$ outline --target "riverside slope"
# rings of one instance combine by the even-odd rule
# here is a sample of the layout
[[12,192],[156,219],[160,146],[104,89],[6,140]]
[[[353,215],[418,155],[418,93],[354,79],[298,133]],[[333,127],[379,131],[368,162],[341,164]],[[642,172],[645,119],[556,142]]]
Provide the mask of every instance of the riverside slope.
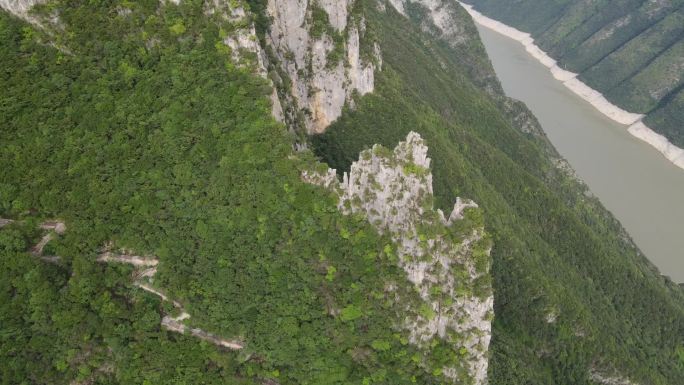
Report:
[[667,138],[657,133],[651,129],[642,121],[643,115],[632,113],[621,108],[611,103],[598,91],[593,89],[577,78],[578,74],[560,68],[555,60],[537,46],[530,34],[524,32],[483,15],[468,4],[461,3],[476,23],[521,43],[526,49],[528,53],[550,70],[554,78],[562,82],[565,86],[612,120],[624,125],[629,125],[628,131],[634,136],[646,142],[655,148],[671,162],[684,170],[684,149],[680,148],[669,142]]
[[677,282],[684,282],[684,265],[680,262],[684,241],[681,237],[681,225],[684,221],[684,208],[681,204],[681,196],[684,192],[684,175],[679,168],[665,159],[647,144],[627,132],[623,125],[611,120],[581,99],[551,75],[546,67],[530,56],[522,45],[485,27],[479,26],[480,35],[486,47],[490,58],[507,94],[524,102],[535,114],[546,134],[557,150],[572,166],[579,178],[586,183],[591,192],[610,210],[625,228],[638,246],[661,271]]

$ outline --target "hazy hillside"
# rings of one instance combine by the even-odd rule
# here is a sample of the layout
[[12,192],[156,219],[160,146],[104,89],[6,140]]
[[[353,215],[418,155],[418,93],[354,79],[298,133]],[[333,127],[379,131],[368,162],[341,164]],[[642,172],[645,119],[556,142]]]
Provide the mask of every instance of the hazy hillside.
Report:
[[[318,0],[182,1],[177,4],[155,0],[106,2],[70,0],[39,5],[32,14],[0,12],[0,111],[0,312],[0,383],[5,384],[512,384],[676,384],[684,375],[684,290],[661,275],[639,252],[616,220],[585,189],[550,145],[526,106],[504,97],[469,15],[453,1]],[[348,175],[337,181],[322,161]]]
[[591,87],[600,91],[612,102],[629,111],[648,115],[644,122],[654,130],[663,134],[679,147],[684,147],[684,118],[681,113],[684,108],[684,2],[677,0],[660,0],[580,1],[566,0],[556,1],[526,0],[513,2],[500,0],[466,0],[485,15],[532,34],[537,45],[558,61],[563,68],[580,74],[579,78]]

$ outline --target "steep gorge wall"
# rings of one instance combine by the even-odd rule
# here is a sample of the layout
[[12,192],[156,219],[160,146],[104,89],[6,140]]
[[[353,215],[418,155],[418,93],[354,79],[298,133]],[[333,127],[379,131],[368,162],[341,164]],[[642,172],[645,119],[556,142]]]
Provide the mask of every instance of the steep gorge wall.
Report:
[[590,4],[565,0],[554,2],[526,0],[514,4],[498,0],[469,0],[477,9],[486,15],[523,31],[530,32],[537,45],[560,63],[561,67],[578,74],[582,81],[605,95],[612,102],[627,110],[647,115],[657,105],[667,102],[668,95],[674,94],[684,81],[684,65],[682,32],[684,32],[684,3],[678,0],[652,0],[646,1],[622,0],[615,2],[594,2]]
[[0,0],[0,8],[1,8],[15,15],[24,19],[28,20],[30,19],[29,12],[32,7],[38,4],[44,3],[47,0]]
[[[381,68],[381,58],[378,46],[367,38],[365,21],[360,12],[354,12],[357,0],[268,0],[266,12],[271,22],[263,47],[259,42],[255,29],[254,16],[243,1],[208,0],[205,5],[207,16],[222,16],[223,22],[229,22],[233,27],[224,40],[235,63],[254,70],[274,83],[276,89],[271,96],[274,117],[295,131],[302,130],[308,133],[321,133],[340,116],[345,105],[353,106],[353,100],[356,95],[361,96],[373,91],[375,86],[375,71]],[[42,24],[40,19],[30,15],[30,9],[45,0],[0,0],[1,8],[38,26]],[[181,0],[160,1],[160,6],[178,4]],[[269,71],[275,68],[278,75],[269,76]]]
[[[453,0],[389,0],[388,4],[403,16],[419,24],[422,30],[440,40],[451,48],[460,53],[461,64],[468,73],[471,79],[477,86],[485,89],[491,96],[495,97],[501,94],[499,85],[493,70],[487,62],[479,62],[471,52],[480,50],[485,57],[484,49],[476,38],[477,31],[467,18],[466,12],[460,7],[458,2]],[[382,0],[378,3],[386,8]]]
[[[228,34],[224,39],[224,44],[230,48],[233,62],[245,68],[255,71],[262,77],[268,80],[273,85],[272,81],[268,77],[267,69],[268,65],[267,55],[259,43],[254,23],[250,14],[245,9],[245,4],[240,2],[217,0],[213,0],[213,2],[207,2],[207,14],[211,15],[218,14],[235,27],[232,33]],[[281,122],[285,120],[282,104],[274,87],[270,97],[272,104],[272,114],[275,119]]]
[[[490,98],[496,103],[512,125],[527,134],[532,134],[539,142],[548,143],[548,139],[534,116],[522,102],[506,97],[484,48],[478,36],[478,32],[467,11],[455,0],[389,0],[379,2],[381,9],[392,8],[408,19],[419,25],[422,30],[450,47],[451,52],[455,53],[453,62],[449,63],[441,62],[440,67],[455,66],[467,73],[469,81],[477,88],[485,91]],[[547,154],[560,163],[566,163],[550,146],[544,146],[550,150]]]
[[268,0],[267,12],[271,23],[266,41],[275,56],[275,64],[288,79],[281,79],[283,90],[280,95],[290,107],[285,115],[289,122],[300,121],[308,133],[320,133],[339,117],[345,104],[353,102],[353,96],[366,94],[374,90],[374,71],[380,67],[380,55],[376,48],[372,58],[362,56],[362,44],[371,44],[364,40],[366,30],[363,16],[353,14],[355,0]]
[[464,26],[454,22],[460,10],[457,3],[452,1],[438,0],[390,0],[390,4],[399,12],[405,16],[409,16],[407,9],[411,6],[416,4],[422,6],[427,12],[429,19],[437,30],[440,38],[444,39],[449,45],[454,46],[463,43],[469,38],[463,31]]

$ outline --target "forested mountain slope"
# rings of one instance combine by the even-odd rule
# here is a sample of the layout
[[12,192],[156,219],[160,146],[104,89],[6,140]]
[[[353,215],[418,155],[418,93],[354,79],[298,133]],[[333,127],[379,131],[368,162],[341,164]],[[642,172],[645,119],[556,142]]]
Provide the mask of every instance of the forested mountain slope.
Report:
[[[426,250],[438,243],[457,259],[435,277],[422,297],[397,260],[431,263],[432,255],[399,251],[398,243],[373,227],[362,215],[342,215],[331,193],[302,181],[302,172],[318,168],[310,153],[294,154],[294,136],[272,118],[272,85],[263,78],[253,51],[230,47],[231,39],[250,30],[251,22],[234,2],[189,2],[161,4],[157,0],[134,2],[58,2],[43,6],[30,16],[34,27],[3,12],[0,16],[2,78],[0,177],[0,215],[13,221],[0,219],[0,384],[204,384],[483,383],[487,373],[492,301],[488,243],[478,209],[460,210],[460,220],[422,225],[423,217],[402,207],[402,213],[416,218],[413,235]],[[483,298],[482,319],[466,329],[459,323],[471,298]],[[413,186],[421,196],[401,195],[426,213],[431,212],[431,186]],[[417,173],[429,180],[429,170],[397,157],[399,176]],[[67,226],[32,248],[45,233],[44,219],[56,218]],[[471,259],[478,261],[478,285],[464,285]],[[457,312],[446,312],[445,303],[451,302]]]
[[543,138],[539,137],[537,124],[527,111],[506,100],[498,85],[491,85],[491,69],[470,17],[458,7],[432,7],[433,2],[402,2],[405,18],[388,3],[379,9],[369,1],[366,11],[370,32],[377,37],[383,57],[383,71],[376,76],[376,90],[359,101],[355,110],[349,110],[321,136],[312,137],[317,153],[332,166],[345,170],[360,150],[377,142],[390,146],[411,130],[419,131],[431,144],[435,191],[439,203],[446,208],[453,196],[473,198],[483,209],[495,244],[492,251],[495,297],[495,315],[490,366],[490,382],[496,384],[577,384],[600,383],[597,376],[629,378],[635,383],[677,384],[684,374],[684,364],[680,357],[684,324],[681,289],[664,278],[646,261],[616,222],[596,200],[585,195],[584,187],[558,168],[559,160]]
[[527,0],[513,2],[502,0],[466,0],[479,11],[490,17],[521,30],[531,33],[538,46],[559,62],[562,68],[579,74],[579,79],[600,92],[613,103],[629,111],[646,115],[644,121],[650,128],[663,135],[680,148],[684,147],[684,42],[684,2],[679,0],[561,1]]
[[[0,382],[8,384],[485,384],[598,384],[622,379],[641,384],[676,384],[684,375],[684,294],[681,287],[660,276],[606,210],[573,177],[525,106],[504,97],[469,16],[454,1],[328,1],[280,0],[160,2],[156,0],[106,2],[69,0],[39,4],[32,13],[0,13],[0,217],[15,221],[0,221]],[[234,351],[168,327],[167,317],[236,344]],[[311,180],[311,175],[335,176],[305,148],[363,185]],[[46,235],[45,220],[67,224],[39,252],[31,247]],[[130,262],[135,255],[155,269],[154,273],[121,263],[108,263],[104,255]],[[145,279],[159,294],[140,288]],[[8,0],[2,6],[33,2]],[[488,311],[494,289],[494,314]]]

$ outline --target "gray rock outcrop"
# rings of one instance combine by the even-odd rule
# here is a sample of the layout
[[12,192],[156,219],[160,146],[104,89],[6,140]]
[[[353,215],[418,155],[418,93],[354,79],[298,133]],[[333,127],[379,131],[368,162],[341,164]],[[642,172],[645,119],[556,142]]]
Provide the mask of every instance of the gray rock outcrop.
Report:
[[422,300],[421,309],[413,309],[408,305],[402,327],[409,332],[409,342],[429,352],[431,342],[435,337],[444,340],[456,347],[462,356],[461,360],[440,369],[443,376],[453,383],[462,383],[464,371],[473,384],[487,384],[488,350],[491,334],[491,320],[493,316],[493,297],[489,275],[491,246],[480,223],[469,227],[457,226],[458,222],[468,219],[472,209],[477,211],[477,204],[458,198],[448,221],[442,211],[433,209],[432,175],[426,145],[419,135],[413,132],[392,151],[376,145],[373,149],[362,152],[359,160],[352,165],[350,172],[345,174],[341,183],[337,179],[335,169],[323,173],[305,172],[302,178],[311,183],[321,185],[335,192],[339,199],[338,209],[347,214],[361,213],[379,231],[390,235],[396,246],[399,263]]
[[[281,98],[290,99],[292,105],[289,112],[291,121],[301,118],[307,133],[321,133],[341,115],[344,104],[352,102],[354,94],[364,95],[374,90],[374,73],[379,61],[363,60],[361,46],[365,30],[364,18],[352,16],[351,11],[355,0],[268,0],[267,14],[272,21],[267,38],[267,43],[276,57],[279,66],[289,79],[289,84],[284,87],[290,90],[288,95],[281,95]],[[378,50],[376,45],[375,56],[379,58]]]

